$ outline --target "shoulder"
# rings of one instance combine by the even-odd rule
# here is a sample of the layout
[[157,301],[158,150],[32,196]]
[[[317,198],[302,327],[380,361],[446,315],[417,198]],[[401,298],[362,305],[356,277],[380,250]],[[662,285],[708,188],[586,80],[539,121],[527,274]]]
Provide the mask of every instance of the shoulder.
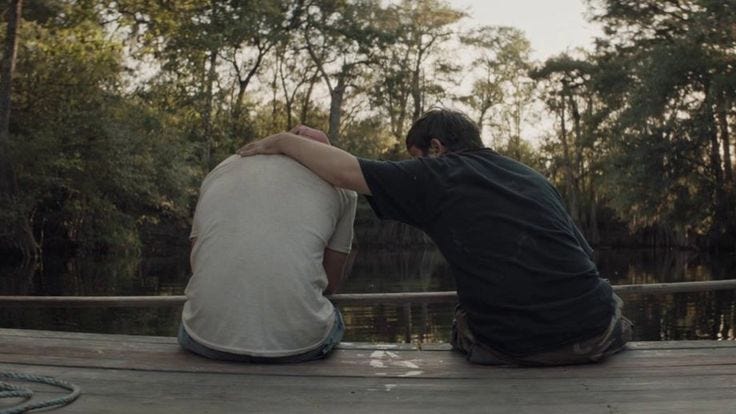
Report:
[[359,158],[359,163],[364,173],[367,172],[394,173],[399,174],[409,172],[415,172],[423,170],[429,170],[439,168],[448,165],[448,160],[443,157],[419,157],[404,160],[390,161],[363,159]]
[[250,177],[259,177],[267,182],[271,183],[286,180],[292,180],[301,181],[306,180],[310,182],[321,179],[306,167],[297,161],[287,156],[278,154],[271,154],[267,155],[257,155],[242,158],[241,164],[237,167],[243,175]]
[[258,155],[247,157],[242,157],[239,155],[235,154],[226,158],[208,173],[207,178],[220,176],[227,173],[242,170],[247,170],[260,171],[264,168],[270,167],[275,169],[282,168],[296,162],[282,155]]

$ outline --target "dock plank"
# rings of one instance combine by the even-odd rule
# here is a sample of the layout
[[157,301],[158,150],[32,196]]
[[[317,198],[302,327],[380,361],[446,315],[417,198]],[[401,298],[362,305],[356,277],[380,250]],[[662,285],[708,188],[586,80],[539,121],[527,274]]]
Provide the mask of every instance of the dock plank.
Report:
[[[33,373],[63,377],[81,386],[85,391],[80,400],[61,411],[72,413],[94,412],[99,413],[145,412],[151,413],[206,412],[341,412],[374,413],[383,410],[394,412],[455,412],[461,407],[464,412],[546,412],[550,413],[669,412],[733,412],[733,375],[698,377],[699,387],[692,387],[693,378],[672,377],[668,380],[637,381],[625,378],[614,382],[597,379],[576,382],[560,376],[541,382],[530,379],[511,379],[492,381],[479,379],[463,380],[426,380],[411,378],[400,380],[385,378],[355,378],[349,381],[333,377],[317,377],[308,381],[295,377],[277,377],[271,376],[202,374],[195,377],[182,373],[152,372],[143,376],[120,370],[49,368],[33,367]],[[12,369],[22,369],[22,366],[8,366]]]
[[[58,411],[69,413],[287,412],[292,413],[337,412],[373,413],[382,411],[436,413],[456,412],[531,413],[661,413],[667,412],[736,413],[736,343],[732,341],[687,341],[667,343],[633,343],[629,350],[602,363],[571,367],[529,368],[475,366],[443,346],[419,348],[413,345],[343,344],[328,360],[288,365],[236,364],[207,360],[180,350],[175,338],[50,332],[0,329],[0,370],[52,376],[73,382],[82,387],[83,394],[78,401]],[[35,399],[59,395],[41,386]]]

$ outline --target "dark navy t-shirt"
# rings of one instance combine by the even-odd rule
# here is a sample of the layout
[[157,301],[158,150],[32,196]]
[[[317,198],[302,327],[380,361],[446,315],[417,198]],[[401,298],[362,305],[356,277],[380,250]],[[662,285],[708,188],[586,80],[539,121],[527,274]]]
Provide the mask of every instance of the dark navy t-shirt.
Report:
[[560,195],[544,177],[529,167],[487,149],[447,154],[436,158],[420,158],[396,162],[359,159],[361,169],[372,194],[367,200],[380,218],[400,221],[420,228],[434,241],[448,262],[455,278],[460,302],[467,312],[471,330],[485,344],[508,355],[521,356],[547,351],[600,334],[607,328],[613,315],[614,305],[611,286],[601,279],[591,257],[592,251],[566,211]]

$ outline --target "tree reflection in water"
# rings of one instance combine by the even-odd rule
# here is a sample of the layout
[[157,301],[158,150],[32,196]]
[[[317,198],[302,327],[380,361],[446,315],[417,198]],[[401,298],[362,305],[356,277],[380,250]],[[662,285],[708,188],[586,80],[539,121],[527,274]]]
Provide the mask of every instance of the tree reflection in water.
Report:
[[[0,294],[8,295],[182,295],[188,279],[187,255],[183,254],[173,257],[144,258],[130,257],[105,257],[58,259],[48,259],[42,267],[20,267],[0,264]],[[625,295],[625,313],[635,324],[635,340],[715,339],[736,340],[735,330],[736,298],[733,291],[658,295]],[[178,326],[180,306],[158,308],[44,309],[0,309],[0,326],[8,328],[40,329],[129,334],[174,335]],[[353,268],[341,291],[347,293],[364,293],[454,290],[454,282],[446,263],[436,249],[390,250],[360,249]],[[733,257],[713,257],[692,252],[641,250],[600,250],[596,258],[602,275],[614,284],[633,284],[714,280],[736,278],[736,262]],[[399,342],[405,341],[430,343],[447,342],[455,303],[440,304],[386,305],[363,306],[343,305],[341,309],[347,325],[344,341]]]

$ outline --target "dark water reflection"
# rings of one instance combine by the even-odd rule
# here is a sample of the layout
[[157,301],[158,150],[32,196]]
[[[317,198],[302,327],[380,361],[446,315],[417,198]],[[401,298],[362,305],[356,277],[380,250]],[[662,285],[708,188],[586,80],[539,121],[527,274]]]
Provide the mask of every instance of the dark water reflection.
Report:
[[[152,258],[105,257],[46,260],[42,269],[0,266],[0,294],[20,295],[182,295],[188,277],[187,256],[183,254],[175,257]],[[635,322],[635,340],[713,339],[735,340],[736,291],[713,292],[658,295],[625,295],[625,314]],[[158,335],[174,336],[177,328],[181,309],[176,306],[158,308],[40,309],[0,308],[0,326],[6,328],[43,329],[90,332]],[[359,252],[351,276],[344,284],[342,291],[351,293],[364,292],[441,291],[454,289],[454,281],[442,256],[436,250],[364,250]],[[640,250],[604,250],[597,253],[597,260],[602,275],[615,284],[628,284],[714,280],[736,278],[736,260],[732,257],[712,257],[691,252]],[[411,305],[342,306],[347,328],[345,341],[406,342],[447,342],[455,304],[449,304]]]

